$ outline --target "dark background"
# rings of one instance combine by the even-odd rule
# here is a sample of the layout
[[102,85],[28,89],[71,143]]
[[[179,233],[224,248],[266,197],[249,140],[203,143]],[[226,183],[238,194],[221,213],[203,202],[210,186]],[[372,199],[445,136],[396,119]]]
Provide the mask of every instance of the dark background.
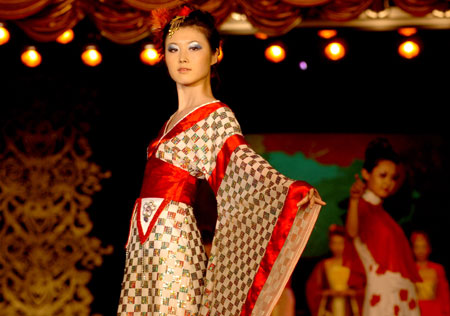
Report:
[[[369,133],[445,134],[448,121],[447,108],[449,104],[448,76],[450,68],[448,53],[450,49],[449,30],[419,30],[417,37],[423,45],[422,53],[415,60],[405,60],[397,55],[397,46],[403,38],[395,31],[374,32],[348,29],[338,29],[338,36],[346,41],[348,52],[343,60],[335,62],[327,60],[322,53],[326,41],[317,37],[317,29],[302,29],[298,28],[283,36],[261,41],[252,36],[224,36],[224,60],[218,65],[219,78],[215,95],[234,110],[245,134],[254,133]],[[177,108],[176,90],[163,65],[147,66],[140,62],[139,55],[142,43],[119,45],[95,35],[96,30],[88,19],[75,26],[75,40],[67,45],[52,43],[34,43],[13,25],[9,25],[12,36],[10,42],[0,47],[0,126],[10,126],[25,116],[37,121],[48,119],[58,124],[69,124],[83,128],[93,151],[91,159],[105,171],[111,171],[112,177],[102,181],[103,190],[94,195],[94,202],[87,212],[95,225],[91,235],[101,239],[104,245],[114,245],[114,254],[104,257],[104,265],[94,270],[90,288],[95,298],[91,312],[114,316],[119,296],[124,257],[123,247],[126,241],[132,207],[140,189],[146,156],[146,147],[165,121]],[[442,208],[442,216],[438,218],[421,217],[415,220],[425,221],[431,230],[435,222],[448,223],[448,202],[444,199],[448,194],[448,168],[437,171],[431,167],[430,178],[423,179],[429,194],[422,202],[424,210],[427,204]],[[306,311],[303,294],[304,280],[319,258],[302,258],[293,276],[293,285],[297,298],[297,309]],[[80,56],[83,46],[95,38],[103,55],[103,63],[94,69],[81,63]],[[25,67],[20,60],[21,49],[27,44],[35,44],[43,57],[43,63],[35,69]],[[286,45],[287,59],[279,64],[269,63],[264,56],[264,50],[269,43],[280,40]],[[435,258],[447,264],[445,236],[443,232],[435,238]],[[438,154],[441,162],[448,162],[448,147],[443,146]],[[308,69],[302,72],[297,65],[302,60],[308,61]],[[445,146],[448,139],[442,136]]]

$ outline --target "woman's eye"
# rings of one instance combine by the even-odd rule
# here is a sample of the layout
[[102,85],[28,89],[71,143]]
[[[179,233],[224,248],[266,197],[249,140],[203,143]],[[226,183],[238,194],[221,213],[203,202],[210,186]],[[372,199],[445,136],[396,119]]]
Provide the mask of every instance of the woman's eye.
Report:
[[195,51],[200,50],[202,47],[198,44],[191,44],[189,47],[190,50]]
[[177,51],[179,49],[175,46],[169,46],[167,49],[168,52],[172,53]]

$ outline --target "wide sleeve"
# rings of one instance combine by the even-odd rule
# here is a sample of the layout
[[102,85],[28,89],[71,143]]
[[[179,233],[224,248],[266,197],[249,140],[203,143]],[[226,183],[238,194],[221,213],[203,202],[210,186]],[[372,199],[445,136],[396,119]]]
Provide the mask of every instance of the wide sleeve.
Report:
[[253,315],[262,316],[270,314],[285,286],[309,238],[319,213],[320,207],[298,209],[297,203],[305,197],[311,186],[305,182],[292,180],[279,173],[265,160],[251,149],[243,138],[238,124],[229,107],[222,107],[200,124],[210,126],[208,139],[212,140],[205,150],[198,150],[197,160],[201,166],[206,178],[216,195],[218,215],[214,239],[208,264],[202,307],[200,315]]

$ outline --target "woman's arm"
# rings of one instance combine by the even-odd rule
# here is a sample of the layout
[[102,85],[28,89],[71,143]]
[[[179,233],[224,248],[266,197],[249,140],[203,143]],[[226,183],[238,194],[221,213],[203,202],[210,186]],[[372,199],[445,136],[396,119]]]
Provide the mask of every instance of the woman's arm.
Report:
[[358,236],[358,208],[359,200],[364,192],[366,187],[362,180],[360,179],[358,175],[355,175],[355,181],[350,190],[350,199],[349,204],[346,221],[346,230],[350,237],[354,238]]

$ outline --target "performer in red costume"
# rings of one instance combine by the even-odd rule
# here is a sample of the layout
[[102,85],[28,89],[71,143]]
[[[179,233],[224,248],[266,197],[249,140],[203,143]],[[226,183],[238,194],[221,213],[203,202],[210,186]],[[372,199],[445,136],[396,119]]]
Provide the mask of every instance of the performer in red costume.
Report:
[[[178,96],[178,109],[163,126],[158,136],[148,147],[148,158],[141,192],[132,214],[125,269],[118,311],[118,316],[205,315],[269,315],[285,286],[308,240],[323,202],[314,188],[304,182],[292,180],[280,174],[250,148],[243,138],[240,127],[231,109],[213,96],[210,83],[211,66],[218,62],[219,37],[210,14],[184,6],[180,9],[157,12],[163,29],[161,40],[165,61],[170,75],[176,84]],[[198,179],[206,179],[216,194],[218,217],[210,257],[206,257],[194,216],[192,206]]]
[[364,278],[359,278],[356,284],[356,276],[352,277],[353,281],[351,287],[349,283],[351,271],[344,263],[343,258],[345,246],[348,242],[344,227],[333,224],[329,228],[329,246],[332,256],[319,262],[315,267],[307,281],[306,286],[306,296],[309,308],[312,316],[338,316],[359,315],[361,309],[364,293]]
[[418,283],[417,284],[419,304],[422,316],[450,316],[450,299],[449,286],[445,271],[442,265],[428,260],[431,250],[431,245],[428,236],[425,232],[418,231],[411,233],[411,241],[418,271],[423,281]]
[[[350,191],[350,200],[346,223],[346,230],[353,239],[353,244],[362,263],[367,280],[362,316],[379,316],[383,315],[406,316],[413,316],[420,315],[414,283],[421,280],[417,272],[411,249],[402,229],[383,208],[382,204],[383,200],[395,191],[398,178],[398,170],[399,158],[386,139],[376,139],[369,144],[365,154],[365,160],[362,171],[363,182],[356,175],[356,180]],[[353,258],[353,269],[358,269],[357,258]],[[351,251],[345,251],[349,257]]]

